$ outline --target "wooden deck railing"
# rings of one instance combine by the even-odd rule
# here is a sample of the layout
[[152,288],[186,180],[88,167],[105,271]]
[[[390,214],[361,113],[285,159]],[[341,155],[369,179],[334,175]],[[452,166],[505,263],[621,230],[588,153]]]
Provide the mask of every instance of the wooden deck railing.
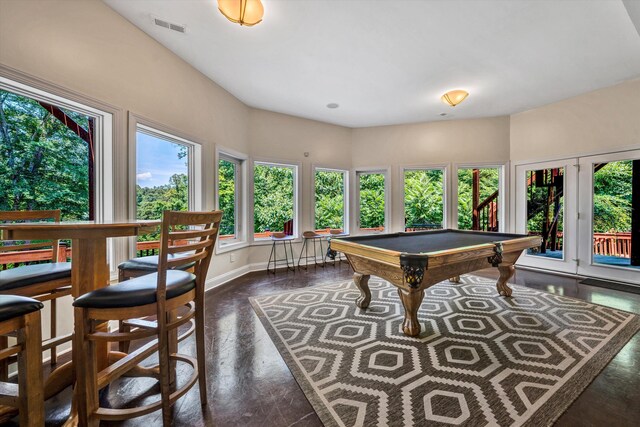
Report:
[[[593,254],[598,255],[613,256],[625,258],[630,258],[631,250],[631,233],[594,233],[593,238]],[[8,252],[4,252],[0,253],[0,270],[10,268],[18,264],[26,264],[42,262],[50,260],[51,254],[51,249],[37,249],[39,250]],[[144,256],[156,254],[160,243],[159,241],[145,241],[143,242],[137,242],[137,256]],[[71,249],[62,243],[59,248],[58,259],[60,262],[71,259]],[[270,235],[270,231],[263,233],[256,233],[256,238],[262,236],[267,239]],[[366,231],[384,231],[383,227],[362,229]],[[315,231],[320,234],[329,234],[329,229],[321,229]],[[563,237],[562,233],[558,233],[558,238],[560,242],[559,248],[562,249],[562,243]],[[235,237],[232,235],[220,235],[220,239],[229,239]]]
[[626,258],[630,258],[631,254],[631,232],[626,233],[594,233],[593,238],[593,253],[600,255],[613,256]]

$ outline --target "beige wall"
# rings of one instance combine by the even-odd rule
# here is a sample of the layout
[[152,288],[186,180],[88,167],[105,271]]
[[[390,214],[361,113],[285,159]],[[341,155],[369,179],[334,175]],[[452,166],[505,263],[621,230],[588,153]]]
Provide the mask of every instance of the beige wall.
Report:
[[557,158],[564,156],[573,156],[607,150],[614,151],[640,144],[640,78],[614,86],[578,96],[511,116],[510,144],[511,160],[516,161]]
[[[442,121],[436,122],[353,129],[352,142],[352,164],[354,168],[375,166],[389,168],[391,196],[390,201],[391,231],[404,231],[403,166],[427,166],[432,165],[447,166],[449,170],[448,180],[453,184],[452,178],[456,163],[481,163],[490,162],[503,164],[509,161],[509,117],[500,117],[471,120]],[[448,226],[452,226],[455,215],[452,196],[453,186],[449,185]]]
[[[251,109],[249,124],[250,156],[256,160],[290,161],[300,165],[301,181],[301,189],[299,227],[301,231],[314,229],[313,197],[314,193],[312,176],[314,167],[324,167],[349,170],[351,166],[351,129],[343,127],[262,110]],[[268,259],[270,246],[256,246],[251,249],[250,263],[264,263]],[[300,244],[295,244],[293,252],[297,255]],[[304,156],[305,152],[309,153],[309,157]]]
[[455,161],[460,162],[505,161],[509,160],[509,116],[473,120],[462,120],[363,128],[353,130],[353,167],[396,164],[413,165],[443,163]]

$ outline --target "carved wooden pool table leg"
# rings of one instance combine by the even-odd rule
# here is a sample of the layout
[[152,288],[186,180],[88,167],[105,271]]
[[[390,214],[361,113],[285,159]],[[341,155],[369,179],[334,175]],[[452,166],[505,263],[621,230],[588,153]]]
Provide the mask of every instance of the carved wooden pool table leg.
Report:
[[500,276],[496,284],[497,289],[500,295],[503,296],[510,297],[512,294],[512,289],[508,286],[507,282],[511,279],[515,271],[515,266],[512,264],[504,264],[497,267],[500,273]]
[[360,308],[365,309],[369,306],[371,299],[371,295],[368,283],[370,275],[363,275],[358,273],[354,273],[353,279],[356,286],[361,292],[360,298],[359,296],[356,301],[356,305]]
[[398,288],[398,292],[402,303],[403,304],[405,313],[403,325],[403,331],[405,335],[414,337],[420,334],[421,327],[417,315],[424,296],[424,290],[418,290],[411,292],[405,290],[401,288]]

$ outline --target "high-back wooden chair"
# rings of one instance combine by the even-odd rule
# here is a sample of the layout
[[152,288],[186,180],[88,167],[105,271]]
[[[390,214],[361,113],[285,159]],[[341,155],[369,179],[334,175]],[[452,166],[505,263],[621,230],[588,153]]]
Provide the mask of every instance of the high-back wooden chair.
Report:
[[[204,291],[207,272],[213,253],[222,215],[222,211],[206,212],[181,212],[165,211],[163,215],[161,242],[157,272],[93,291],[74,300],[76,341],[78,351],[73,354],[76,365],[78,420],[82,426],[97,426],[100,420],[123,420],[143,415],[162,408],[164,426],[171,425],[171,406],[198,381],[202,406],[206,404],[206,384],[204,334]],[[158,351],[161,400],[141,407],[120,409],[99,407],[98,391],[131,370],[155,351]],[[128,341],[155,338],[99,372],[97,368],[96,342]],[[193,373],[183,386],[175,390],[175,362],[183,362],[192,366]],[[178,353],[178,343],[191,334],[195,330],[197,359]],[[131,329],[127,331],[106,332],[99,324],[110,320],[125,320]],[[194,273],[172,268],[186,262],[194,263]],[[178,337],[177,328],[191,322],[190,328]],[[189,239],[188,244],[174,245],[175,240]],[[142,320],[151,316],[156,316],[156,321]],[[171,255],[181,255],[172,259]]]
[[[46,263],[28,264],[0,271],[0,295],[18,295],[34,298],[39,301],[50,301],[50,337],[42,345],[43,351],[51,350],[50,362],[53,366],[57,361],[57,346],[71,340],[71,334],[58,337],[56,324],[57,314],[57,308],[56,299],[71,294],[71,263],[66,262],[66,250],[60,246],[59,240],[45,240],[37,242],[14,242],[3,240],[0,244],[0,255],[9,256],[17,262],[24,260],[30,261],[34,259],[50,261]],[[0,222],[6,223],[21,222],[50,221],[60,222],[61,210],[43,210],[41,211],[0,211]],[[7,361],[0,362],[0,380],[7,378]],[[0,350],[7,347],[6,338],[0,336]]]
[[44,392],[43,388],[41,323],[40,314],[43,304],[31,298],[16,296],[0,295],[0,335],[4,336],[15,333],[17,338],[16,345],[3,349],[0,353],[0,359],[5,359],[16,356],[18,364],[18,384],[0,383],[0,404],[19,409],[19,425],[26,427],[39,427],[44,426]]

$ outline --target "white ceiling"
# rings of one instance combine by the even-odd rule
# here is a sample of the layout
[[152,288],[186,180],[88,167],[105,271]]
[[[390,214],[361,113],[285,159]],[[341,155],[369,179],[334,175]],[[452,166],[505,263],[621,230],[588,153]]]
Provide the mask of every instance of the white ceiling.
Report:
[[[357,127],[441,120],[440,113],[447,112],[447,118],[473,118],[511,114],[611,85],[640,76],[640,38],[622,0],[422,0],[263,0],[265,14],[263,23],[250,28],[232,24],[218,12],[216,0],[102,0],[120,14],[248,105],[254,107],[351,127]],[[464,89],[471,93],[466,101],[453,109],[440,101],[441,94],[452,89]],[[153,25],[152,16],[187,26],[186,35]],[[337,109],[327,109],[326,104],[335,102],[341,106]]]

